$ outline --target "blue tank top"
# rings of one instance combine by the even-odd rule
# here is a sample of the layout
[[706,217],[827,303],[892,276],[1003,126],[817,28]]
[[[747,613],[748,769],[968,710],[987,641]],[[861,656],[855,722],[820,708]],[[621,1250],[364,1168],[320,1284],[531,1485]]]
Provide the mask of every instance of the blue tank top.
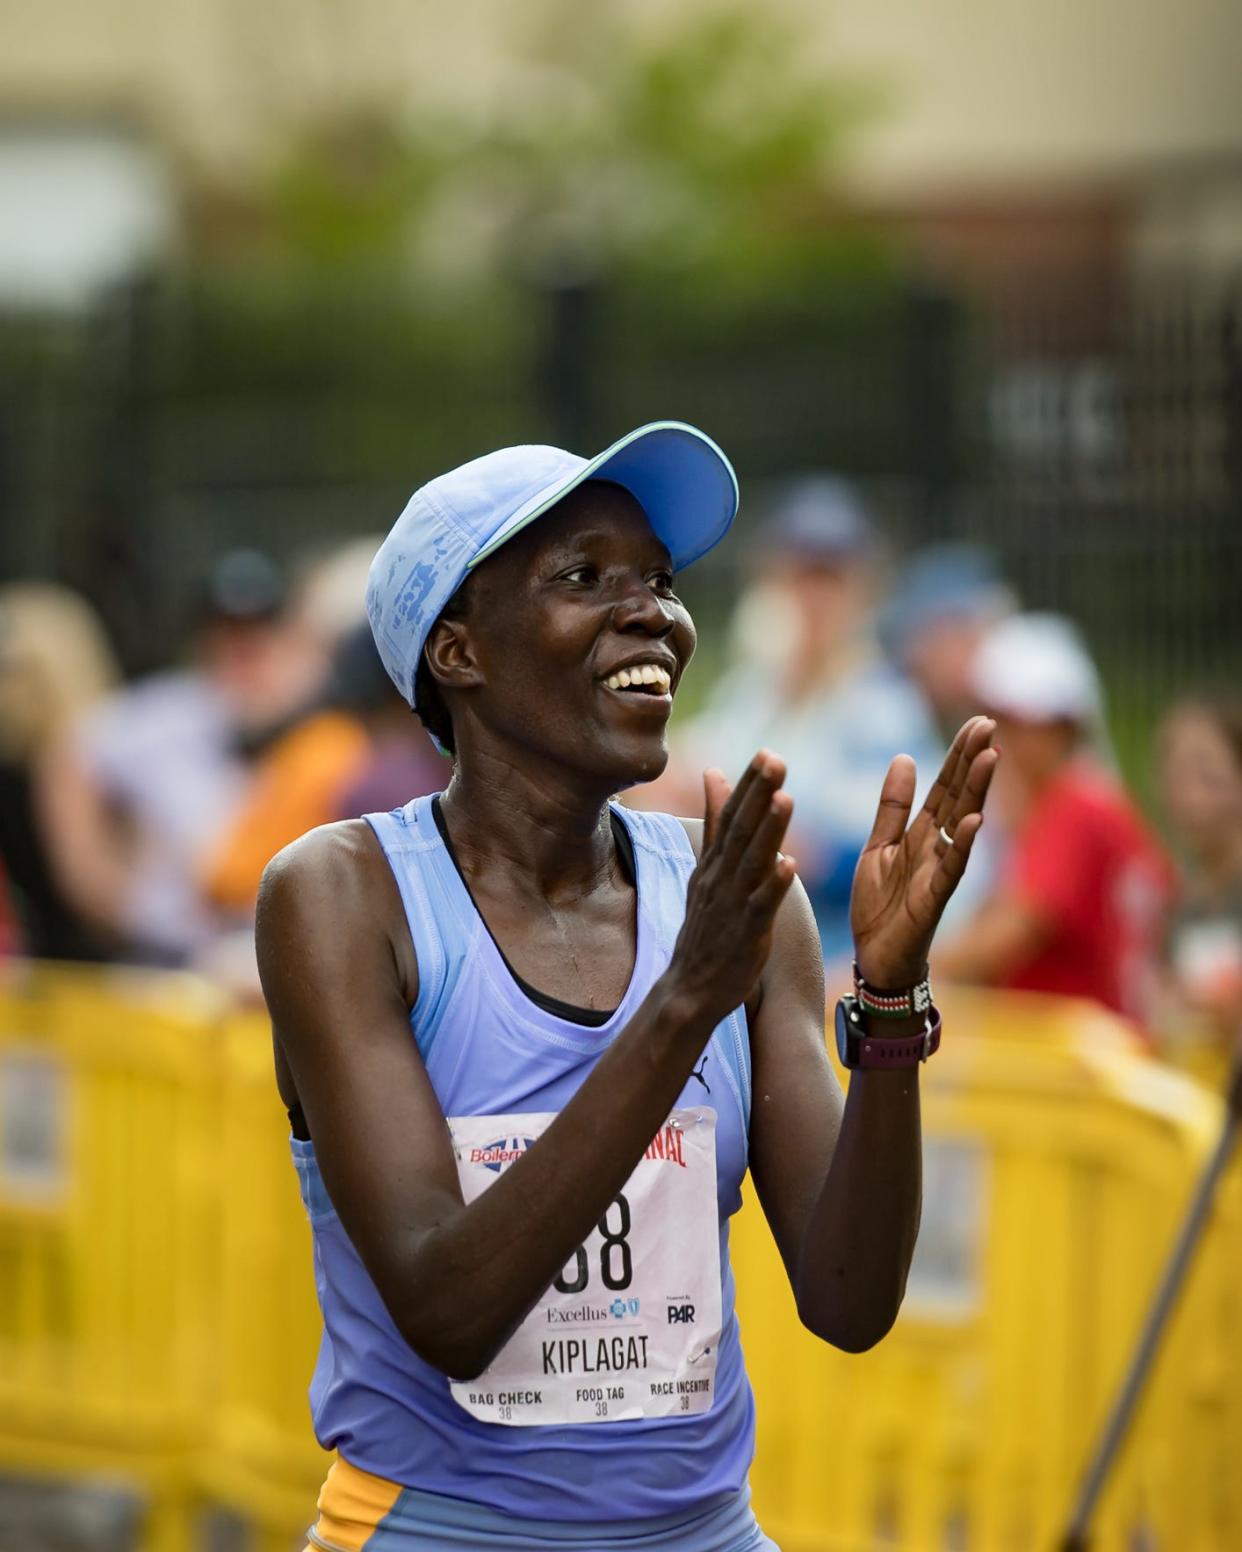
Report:
[[[742,1491],[753,1452],[754,1407],[741,1353],[728,1248],[729,1218],[741,1205],[750,1109],[750,1052],[744,1009],[738,1009],[717,1027],[676,1105],[709,1102],[717,1111],[717,1193],[723,1316],[713,1405],[703,1414],[561,1426],[512,1427],[478,1421],[453,1401],[446,1376],[418,1358],[402,1339],[328,1200],[310,1142],[292,1139],[293,1154],[313,1232],[315,1273],[325,1328],[310,1394],[317,1438],[359,1469],[410,1488],[484,1506],[518,1518],[591,1523],[639,1521],[700,1510]],[[412,1033],[445,1116],[556,1112],[567,1104],[669,963],[685,911],[686,885],[696,862],[685,828],[670,816],[614,809],[634,843],[637,945],[631,984],[611,1018],[597,1027],[584,1026],[539,1007],[519,988],[479,913],[436,828],[429,797],[390,813],[366,815],[395,873],[417,957],[420,993],[410,1016]]]

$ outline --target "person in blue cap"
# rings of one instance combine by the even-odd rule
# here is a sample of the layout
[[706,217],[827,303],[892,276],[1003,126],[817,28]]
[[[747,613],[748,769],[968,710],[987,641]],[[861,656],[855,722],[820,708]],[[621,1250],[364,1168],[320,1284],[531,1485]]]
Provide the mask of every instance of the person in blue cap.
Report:
[[454,762],[445,793],[310,832],[271,862],[260,895],[256,940],[298,1176],[312,1227],[324,1336],[310,1395],[318,1439],[336,1454],[309,1543],[393,1552],[485,1546],[738,1552],[769,1546],[748,1504],[754,1412],[735,1316],[727,1231],[749,1166],[807,1327],[841,1348],[864,1350],[889,1330],[901,1301],[921,1204],[918,1068],[940,1039],[925,972],[933,928],[967,861],[996,757],[986,718],[966,723],[913,823],[914,763],[892,761],[853,887],[858,990],[838,1011],[838,1052],[857,1072],[844,1100],[824,1048],[822,964],[813,916],[783,843],[793,809],[780,756],[759,749],[735,784],[707,771],[703,821],[623,810],[614,796],[664,769],[668,716],[696,639],[675,575],[725,536],[737,508],[736,478],[721,450],[694,427],[666,421],[638,429],[592,461],[546,446],[502,449],[430,482],[415,494],[374,559],[366,604],[387,671]]
[[671,792],[652,796],[684,803],[705,766],[735,767],[763,743],[781,751],[789,765],[787,786],[796,808],[790,838],[814,912],[830,981],[847,969],[851,951],[850,896],[856,858],[870,831],[876,793],[895,749],[905,749],[921,768],[929,766],[942,747],[921,694],[881,652],[874,628],[880,541],[859,493],[849,482],[827,475],[811,475],[784,484],[748,555],[749,579],[734,616],[731,659],[700,711],[674,742]]
[[[879,614],[878,638],[901,675],[919,691],[932,718],[936,737],[949,734],[978,702],[973,680],[974,661],[993,628],[1017,610],[1018,598],[1001,573],[996,557],[984,547],[964,541],[946,541],[922,547],[908,558]],[[995,800],[992,821],[973,850],[971,868],[947,907],[940,926],[940,940],[966,926],[991,894],[1002,865],[1007,838],[1004,823],[997,824]]]
[[[925,546],[909,557],[879,616],[878,635],[889,656],[921,691],[941,731],[955,728],[974,701],[972,674],[974,660],[991,629],[1017,609],[1017,596],[1004,580],[994,554],[979,545],[959,540]],[[978,857],[971,881],[977,885]],[[960,909],[960,893],[954,907]]]

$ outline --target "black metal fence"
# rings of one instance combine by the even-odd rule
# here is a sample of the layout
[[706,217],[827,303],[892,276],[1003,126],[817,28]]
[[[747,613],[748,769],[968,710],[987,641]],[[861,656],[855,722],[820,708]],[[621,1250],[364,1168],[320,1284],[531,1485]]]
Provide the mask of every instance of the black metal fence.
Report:
[[[1069,612],[1086,628],[1109,681],[1123,753],[1136,753],[1157,710],[1181,686],[1234,679],[1242,668],[1242,282],[1191,285],[1171,279],[1121,296],[1023,295],[984,311],[920,287],[878,289],[864,300],[827,296],[776,298],[760,317],[722,322],[696,315],[693,297],[569,288],[402,304],[360,293],[301,298],[153,284],[111,298],[86,318],[0,320],[0,576],[55,575],[83,589],[102,610],[131,669],[164,661],[175,648],[194,584],[215,553],[248,542],[285,557],[309,544],[384,530],[415,484],[442,468],[507,441],[553,439],[591,450],[641,420],[670,415],[704,424],[733,455],[744,481],[825,465],[857,476],[872,492],[900,547],[954,535],[992,544],[1026,603]],[[733,561],[715,556],[692,588],[710,618],[729,594]]]
[[1087,317],[1065,297],[1020,299],[975,337],[974,400],[982,431],[982,458],[954,517],[959,531],[994,543],[1025,601],[1072,615],[1085,627],[1109,687],[1114,729],[1124,762],[1135,768],[1160,709],[1183,688],[1242,685],[1242,284],[1191,285],[1168,280],[1103,300]]

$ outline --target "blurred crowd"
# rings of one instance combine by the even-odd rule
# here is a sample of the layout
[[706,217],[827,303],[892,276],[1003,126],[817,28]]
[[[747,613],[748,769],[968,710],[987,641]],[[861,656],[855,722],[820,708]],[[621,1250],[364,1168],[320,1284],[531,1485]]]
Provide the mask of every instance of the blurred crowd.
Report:
[[[1231,1049],[1242,1015],[1242,706],[1194,694],[1170,706],[1156,735],[1158,812],[1150,823],[1125,787],[1111,752],[1101,680],[1076,626],[1056,615],[1026,612],[987,551],[967,544],[936,544],[896,562],[858,491],[839,479],[818,475],[788,482],[740,555],[741,584],[719,673],[693,716],[674,720],[667,774],[626,800],[683,813],[701,812],[704,767],[736,773],[763,744],[785,756],[796,813],[790,841],[821,930],[830,995],[849,977],[849,886],[887,764],[897,750],[913,755],[926,786],[961,720],[980,709],[997,718],[1002,759],[973,862],[939,932],[932,971],[939,979],[1087,998],[1118,1012],[1167,1053],[1208,1069]],[[103,626],[83,598],[57,585],[19,582],[0,587],[0,950],[42,958],[195,968],[245,996],[257,993],[250,927],[261,869],[280,847],[314,825],[398,805],[444,785],[451,769],[385,678],[361,611],[365,574],[375,543],[360,541],[281,570],[255,550],[225,554],[202,584],[179,664],[124,684]]]
[[52,584],[16,583],[0,588],[0,897],[10,946],[33,957],[193,968],[249,995],[256,989],[251,927],[260,874],[271,855],[316,824],[398,804],[443,785],[448,769],[392,687],[374,649],[361,606],[367,568],[377,542],[362,541],[294,566],[287,578],[264,554],[246,549],[225,554],[202,584],[181,663],[125,684],[99,620],[82,597]]

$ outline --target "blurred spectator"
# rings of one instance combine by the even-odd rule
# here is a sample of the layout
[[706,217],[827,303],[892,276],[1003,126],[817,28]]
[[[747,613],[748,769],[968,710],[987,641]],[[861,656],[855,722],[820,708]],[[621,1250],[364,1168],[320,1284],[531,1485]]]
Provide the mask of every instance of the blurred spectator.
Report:
[[368,564],[379,542],[378,538],[311,550],[298,555],[291,564],[285,602],[265,654],[266,670],[264,686],[248,698],[246,717],[239,729],[239,746],[246,757],[259,758],[273,741],[305,718],[309,710],[319,706],[332,669],[333,657],[342,638],[365,618],[364,601]]
[[352,705],[366,728],[370,742],[367,756],[351,783],[338,793],[332,819],[353,818],[368,812],[382,812],[408,803],[412,798],[443,789],[451,773],[451,763],[442,756],[393,684],[377,652],[368,622],[357,629],[342,645],[335,671],[338,693],[344,703]]
[[350,630],[338,645],[325,692],[269,746],[259,761],[253,790],[205,867],[205,887],[210,900],[223,911],[250,920],[263,868],[275,853],[309,829],[336,819],[396,806],[444,786],[450,770],[394,688],[375,649],[369,625],[365,621]]
[[45,838],[56,804],[60,750],[76,719],[113,689],[120,675],[101,623],[84,599],[64,588],[48,583],[17,583],[0,588],[0,853],[9,904],[11,934],[29,956],[52,959],[98,959],[105,947],[73,910],[56,881]]
[[294,589],[297,615],[330,655],[349,632],[366,619],[364,601],[370,565],[384,535],[375,535],[353,539],[303,558],[295,567]]
[[0,869],[0,959],[16,954],[24,948],[11,898],[8,881],[1,866]]
[[[908,560],[882,611],[879,624],[880,639],[898,668],[921,690],[945,747],[965,720],[979,710],[972,677],[974,662],[982,642],[994,626],[1016,609],[1016,596],[1002,579],[993,555],[979,546],[957,541],[922,548]],[[972,848],[970,867],[948,904],[941,929],[942,937],[970,918],[994,888],[1005,844],[1005,828],[991,816]]]
[[1242,703],[1187,698],[1171,708],[1161,729],[1159,773],[1163,804],[1183,856],[1180,899],[1169,926],[1167,960],[1174,1003],[1166,1021],[1175,1038],[1208,1047],[1206,1055],[1224,1056],[1242,1032]]
[[250,773],[238,749],[243,737],[278,714],[289,683],[292,653],[281,615],[284,588],[275,566],[257,551],[236,551],[215,566],[202,599],[188,667],[157,674],[123,689],[84,720],[60,759],[55,786],[56,808],[48,834],[61,884],[82,913],[116,935],[126,956],[150,963],[183,964],[215,930],[216,922],[200,896],[198,878],[201,862],[244,798]]
[[909,559],[880,616],[880,638],[896,664],[920,688],[935,718],[942,740],[950,741],[964,721],[977,710],[972,674],[974,660],[985,637],[998,622],[1016,609],[1016,596],[1003,581],[991,553],[969,543],[946,543],[923,548]]
[[684,789],[677,800],[701,806],[701,770],[718,765],[735,780],[757,749],[765,745],[786,758],[795,810],[789,843],[816,914],[827,961],[850,955],[849,896],[858,853],[869,833],[883,776],[895,752],[911,753],[926,778],[939,761],[937,742],[921,698],[880,653],[874,629],[879,540],[857,492],[843,481],[814,476],[794,483],[761,533],[753,555],[754,580],[739,601],[732,629],[732,660],[699,716],[683,730],[674,750]]
[[1103,730],[1102,696],[1096,671],[1074,626],[1054,615],[1017,615],[996,626],[980,649],[972,676],[981,708],[996,717],[1002,753],[992,796],[1013,839],[994,892],[967,925],[945,943],[932,960],[935,972],[946,978],[1092,999],[1145,1024],[1152,1011],[1158,948],[1172,885],[1167,861],[1122,787],[1090,748]]

